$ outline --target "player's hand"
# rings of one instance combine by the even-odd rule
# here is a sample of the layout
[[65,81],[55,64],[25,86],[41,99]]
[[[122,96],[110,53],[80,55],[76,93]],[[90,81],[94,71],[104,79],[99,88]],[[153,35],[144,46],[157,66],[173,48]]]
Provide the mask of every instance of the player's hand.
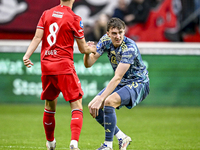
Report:
[[91,41],[89,41],[87,42],[88,46],[95,46],[95,42]]
[[103,101],[100,96],[96,96],[88,105],[89,110],[92,117],[95,118],[99,115],[98,113],[100,108],[101,108]]
[[25,66],[29,68],[34,65],[29,58],[23,57],[23,61]]
[[94,54],[96,54],[96,47],[95,42],[91,41],[89,41],[87,42],[88,46],[90,46],[91,47],[93,51],[91,52]]

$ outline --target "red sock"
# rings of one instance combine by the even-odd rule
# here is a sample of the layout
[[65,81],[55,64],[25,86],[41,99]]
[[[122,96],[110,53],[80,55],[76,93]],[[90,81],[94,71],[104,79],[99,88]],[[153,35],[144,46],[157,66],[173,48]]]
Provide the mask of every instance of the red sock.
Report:
[[83,121],[83,113],[81,109],[80,110],[78,109],[74,110],[72,112],[72,117],[70,126],[71,128],[71,140],[74,140],[79,141],[79,137],[81,132]]
[[55,122],[55,116],[54,118],[55,113],[54,111],[50,111],[46,109],[45,108],[43,119],[43,125],[45,130],[46,138],[48,141],[52,141],[54,140],[54,136]]

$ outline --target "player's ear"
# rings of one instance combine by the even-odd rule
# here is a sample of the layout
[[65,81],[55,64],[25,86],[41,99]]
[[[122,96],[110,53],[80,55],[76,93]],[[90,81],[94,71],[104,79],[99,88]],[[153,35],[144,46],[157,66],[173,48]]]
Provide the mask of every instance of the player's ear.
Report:
[[108,31],[106,33],[110,38],[110,35]]

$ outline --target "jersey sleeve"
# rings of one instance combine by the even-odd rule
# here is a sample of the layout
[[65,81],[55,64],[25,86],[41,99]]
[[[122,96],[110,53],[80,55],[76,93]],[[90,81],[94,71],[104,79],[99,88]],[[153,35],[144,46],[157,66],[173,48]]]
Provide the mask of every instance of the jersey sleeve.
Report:
[[43,12],[42,16],[41,16],[39,21],[37,25],[37,29],[44,29],[44,20],[45,12]]
[[84,38],[84,36],[83,23],[81,17],[78,17],[78,16],[74,18],[74,22],[72,26],[72,30],[74,31],[74,37],[80,39]]
[[106,33],[103,37],[102,35],[102,37],[99,41],[96,46],[97,48],[97,54],[98,52],[101,56],[102,55],[106,49],[109,49],[110,43],[110,39],[107,35]]

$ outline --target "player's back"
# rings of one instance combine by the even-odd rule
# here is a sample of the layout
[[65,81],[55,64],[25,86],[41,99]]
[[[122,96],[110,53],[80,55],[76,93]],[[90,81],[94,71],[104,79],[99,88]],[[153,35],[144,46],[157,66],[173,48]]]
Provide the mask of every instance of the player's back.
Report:
[[81,19],[80,17],[74,14],[70,7],[60,5],[45,11],[42,16],[39,23],[37,28],[43,28],[44,32],[44,36],[43,37],[41,54],[42,72],[44,74],[62,74],[70,72],[72,72],[73,64],[73,53],[74,37],[82,38],[84,35],[83,30],[80,25]]

